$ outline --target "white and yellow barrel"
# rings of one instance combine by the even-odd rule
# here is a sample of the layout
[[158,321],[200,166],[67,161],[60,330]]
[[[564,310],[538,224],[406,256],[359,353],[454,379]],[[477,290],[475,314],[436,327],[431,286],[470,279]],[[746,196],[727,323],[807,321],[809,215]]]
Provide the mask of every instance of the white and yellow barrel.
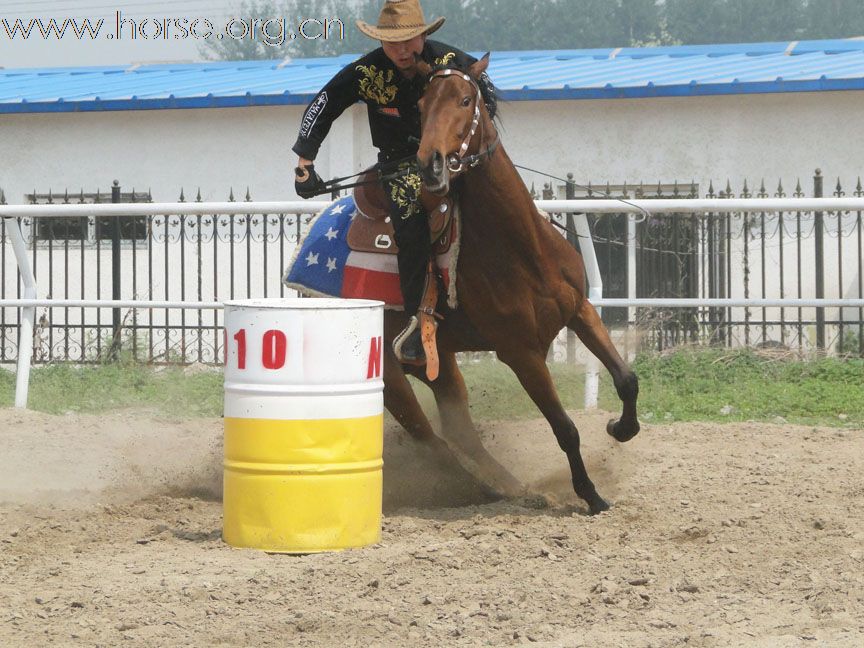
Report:
[[225,303],[226,362],[225,366],[224,507],[223,539],[232,546],[290,553],[306,553],[365,546],[379,541],[381,526],[383,419],[383,304],[377,301],[329,299],[264,299]]

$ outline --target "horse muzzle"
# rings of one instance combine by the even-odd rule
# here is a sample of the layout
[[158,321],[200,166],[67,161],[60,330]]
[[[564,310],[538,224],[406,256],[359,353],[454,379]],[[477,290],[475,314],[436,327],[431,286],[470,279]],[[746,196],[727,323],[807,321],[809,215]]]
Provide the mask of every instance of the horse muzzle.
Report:
[[420,172],[423,183],[426,190],[435,195],[445,195],[449,189],[449,171],[445,162],[444,156],[438,151],[434,151],[429,162],[425,163],[420,159]]

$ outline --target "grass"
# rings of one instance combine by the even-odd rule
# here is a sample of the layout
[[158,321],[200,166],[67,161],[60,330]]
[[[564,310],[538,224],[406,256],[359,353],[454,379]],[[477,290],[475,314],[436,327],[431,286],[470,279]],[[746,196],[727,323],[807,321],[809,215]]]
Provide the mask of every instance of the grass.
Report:
[[797,359],[772,352],[680,350],[674,353],[658,356],[641,356],[633,365],[640,377],[642,419],[731,421],[754,420],[769,421],[783,419],[791,423],[860,427],[864,426],[864,359],[824,357],[808,360]]
[[[491,360],[484,360],[476,363],[466,363],[460,366],[469,390],[469,398],[472,416],[480,420],[514,420],[536,418],[541,415],[510,369],[502,363]],[[582,409],[584,405],[585,371],[583,367],[554,362],[549,367],[561,401],[566,409]],[[610,380],[601,380],[601,386],[599,406],[604,409],[615,409],[619,407],[618,400]]]
[[[807,361],[751,351],[706,350],[680,350],[666,355],[641,355],[633,365],[640,378],[640,417],[645,421],[779,421],[778,417],[791,423],[864,428],[864,359],[819,358]],[[57,414],[68,412],[97,413],[124,408],[150,409],[175,417],[220,416],[222,409],[222,374],[217,371],[191,372],[178,367],[157,368],[123,362],[83,367],[63,364],[33,368],[29,406],[35,410]],[[469,388],[472,413],[476,419],[527,419],[540,415],[510,370],[499,362],[485,360],[461,366]],[[568,409],[582,409],[585,376],[582,368],[556,363],[550,367],[563,405]],[[620,407],[608,374],[602,373],[600,389],[600,407],[614,412]],[[0,407],[10,407],[14,401],[15,382],[13,373],[0,370]],[[427,393],[420,395],[424,405],[433,401]]]
[[[92,414],[127,408],[152,409],[164,415],[180,417],[220,416],[222,411],[223,379],[220,371],[191,373],[180,367],[154,367],[132,363],[121,362],[78,367],[70,364],[62,364],[34,367],[31,376],[28,406],[33,410],[62,415],[68,411]],[[13,373],[0,370],[0,408],[14,405],[15,378]]]

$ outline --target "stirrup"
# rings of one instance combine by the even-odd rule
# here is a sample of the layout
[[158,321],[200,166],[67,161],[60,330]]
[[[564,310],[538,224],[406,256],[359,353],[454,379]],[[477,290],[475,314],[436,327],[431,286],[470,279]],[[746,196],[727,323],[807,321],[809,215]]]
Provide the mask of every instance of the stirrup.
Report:
[[394,338],[393,345],[393,351],[400,363],[418,366],[422,366],[426,364],[426,357],[422,341],[420,329],[420,323],[417,316],[412,316],[407,326]]

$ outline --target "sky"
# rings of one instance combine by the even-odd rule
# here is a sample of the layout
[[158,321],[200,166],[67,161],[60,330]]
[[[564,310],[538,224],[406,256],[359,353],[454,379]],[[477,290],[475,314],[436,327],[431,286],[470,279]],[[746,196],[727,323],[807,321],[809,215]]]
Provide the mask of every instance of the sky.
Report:
[[[129,65],[153,62],[204,61],[200,48],[206,38],[225,37],[224,30],[233,18],[232,33],[238,35],[249,29],[253,18],[263,21],[271,16],[240,16],[236,12],[241,0],[0,0],[0,68],[108,65]],[[55,32],[46,39],[40,34],[39,25],[48,30],[51,17],[59,28],[68,19],[66,30],[60,39]],[[82,38],[75,37],[74,27],[83,28],[85,18],[95,30],[99,19],[103,20],[95,39],[82,30]],[[280,26],[274,23],[268,28],[273,36],[279,34]],[[23,38],[21,28],[31,26],[29,37]],[[16,29],[16,20],[20,20],[14,39],[10,37],[10,31]],[[123,22],[118,30],[118,15]]]

